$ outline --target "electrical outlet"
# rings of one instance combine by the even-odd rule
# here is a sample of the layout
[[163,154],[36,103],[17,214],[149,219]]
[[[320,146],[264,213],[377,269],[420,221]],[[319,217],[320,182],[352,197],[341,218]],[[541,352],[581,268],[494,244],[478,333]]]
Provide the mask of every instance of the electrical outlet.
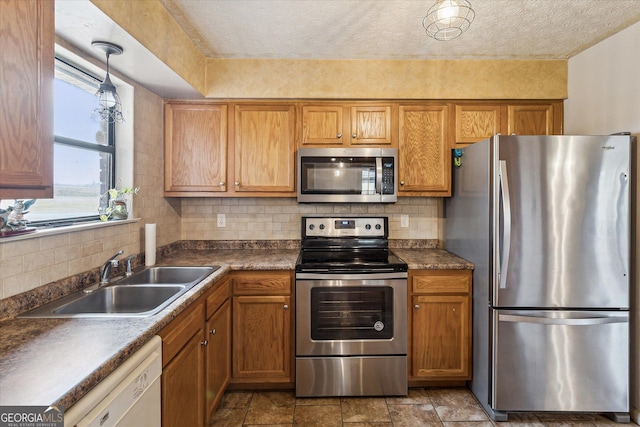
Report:
[[409,227],[409,215],[401,215],[401,227],[404,228]]
[[217,214],[217,227],[222,228],[226,227],[226,215],[224,214]]

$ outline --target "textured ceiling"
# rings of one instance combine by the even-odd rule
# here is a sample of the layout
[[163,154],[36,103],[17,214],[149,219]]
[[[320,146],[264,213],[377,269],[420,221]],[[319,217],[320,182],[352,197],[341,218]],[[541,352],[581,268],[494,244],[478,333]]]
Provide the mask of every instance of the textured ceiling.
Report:
[[633,24],[640,21],[640,0],[469,0],[477,15],[469,30],[456,39],[448,41],[436,41],[427,36],[422,25],[422,19],[436,0],[161,0],[172,16],[207,57],[216,58],[365,59],[566,59]]

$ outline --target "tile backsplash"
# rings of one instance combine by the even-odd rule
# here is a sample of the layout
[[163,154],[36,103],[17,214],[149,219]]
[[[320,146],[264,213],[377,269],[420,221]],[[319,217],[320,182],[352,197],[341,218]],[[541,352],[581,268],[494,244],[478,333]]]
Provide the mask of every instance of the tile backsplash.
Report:
[[[390,239],[441,239],[440,230],[442,199],[436,198],[418,198],[400,197],[396,204],[298,204],[295,198],[183,198],[181,208],[182,240],[264,240],[299,239],[301,234],[300,228],[302,216],[324,215],[389,216]],[[217,227],[217,214],[225,214],[226,227]],[[401,217],[406,215],[409,227],[401,227]]]

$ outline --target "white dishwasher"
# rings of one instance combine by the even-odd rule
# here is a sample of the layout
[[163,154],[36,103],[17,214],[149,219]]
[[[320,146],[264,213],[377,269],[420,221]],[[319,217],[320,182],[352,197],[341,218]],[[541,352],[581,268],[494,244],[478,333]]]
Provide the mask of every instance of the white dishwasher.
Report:
[[64,417],[65,427],[161,427],[161,394],[160,379],[162,371],[162,353],[161,348],[162,342],[160,336],[154,336],[151,340],[102,381],[67,411]]

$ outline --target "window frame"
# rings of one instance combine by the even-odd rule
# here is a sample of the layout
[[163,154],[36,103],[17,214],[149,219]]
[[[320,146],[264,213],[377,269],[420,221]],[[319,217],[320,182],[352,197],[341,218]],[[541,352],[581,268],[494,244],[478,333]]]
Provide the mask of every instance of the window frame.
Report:
[[[110,170],[110,178],[108,184],[108,188],[114,188],[116,181],[116,135],[115,122],[107,123],[107,139],[105,145],[75,139],[54,134],[53,143],[74,148],[85,149],[109,154],[111,155]],[[55,68],[66,74],[71,76],[78,80],[84,80],[87,84],[95,87],[97,92],[99,86],[102,82],[98,77],[83,69],[56,55],[54,58]],[[63,218],[30,221],[29,225],[38,228],[61,227],[79,223],[96,221],[100,221],[100,216],[97,211],[95,215],[77,216],[71,216]],[[103,201],[99,199],[98,203],[102,203]],[[55,194],[55,181],[54,184],[54,196]],[[104,202],[108,204],[108,198]],[[88,110],[87,115],[92,113]]]

